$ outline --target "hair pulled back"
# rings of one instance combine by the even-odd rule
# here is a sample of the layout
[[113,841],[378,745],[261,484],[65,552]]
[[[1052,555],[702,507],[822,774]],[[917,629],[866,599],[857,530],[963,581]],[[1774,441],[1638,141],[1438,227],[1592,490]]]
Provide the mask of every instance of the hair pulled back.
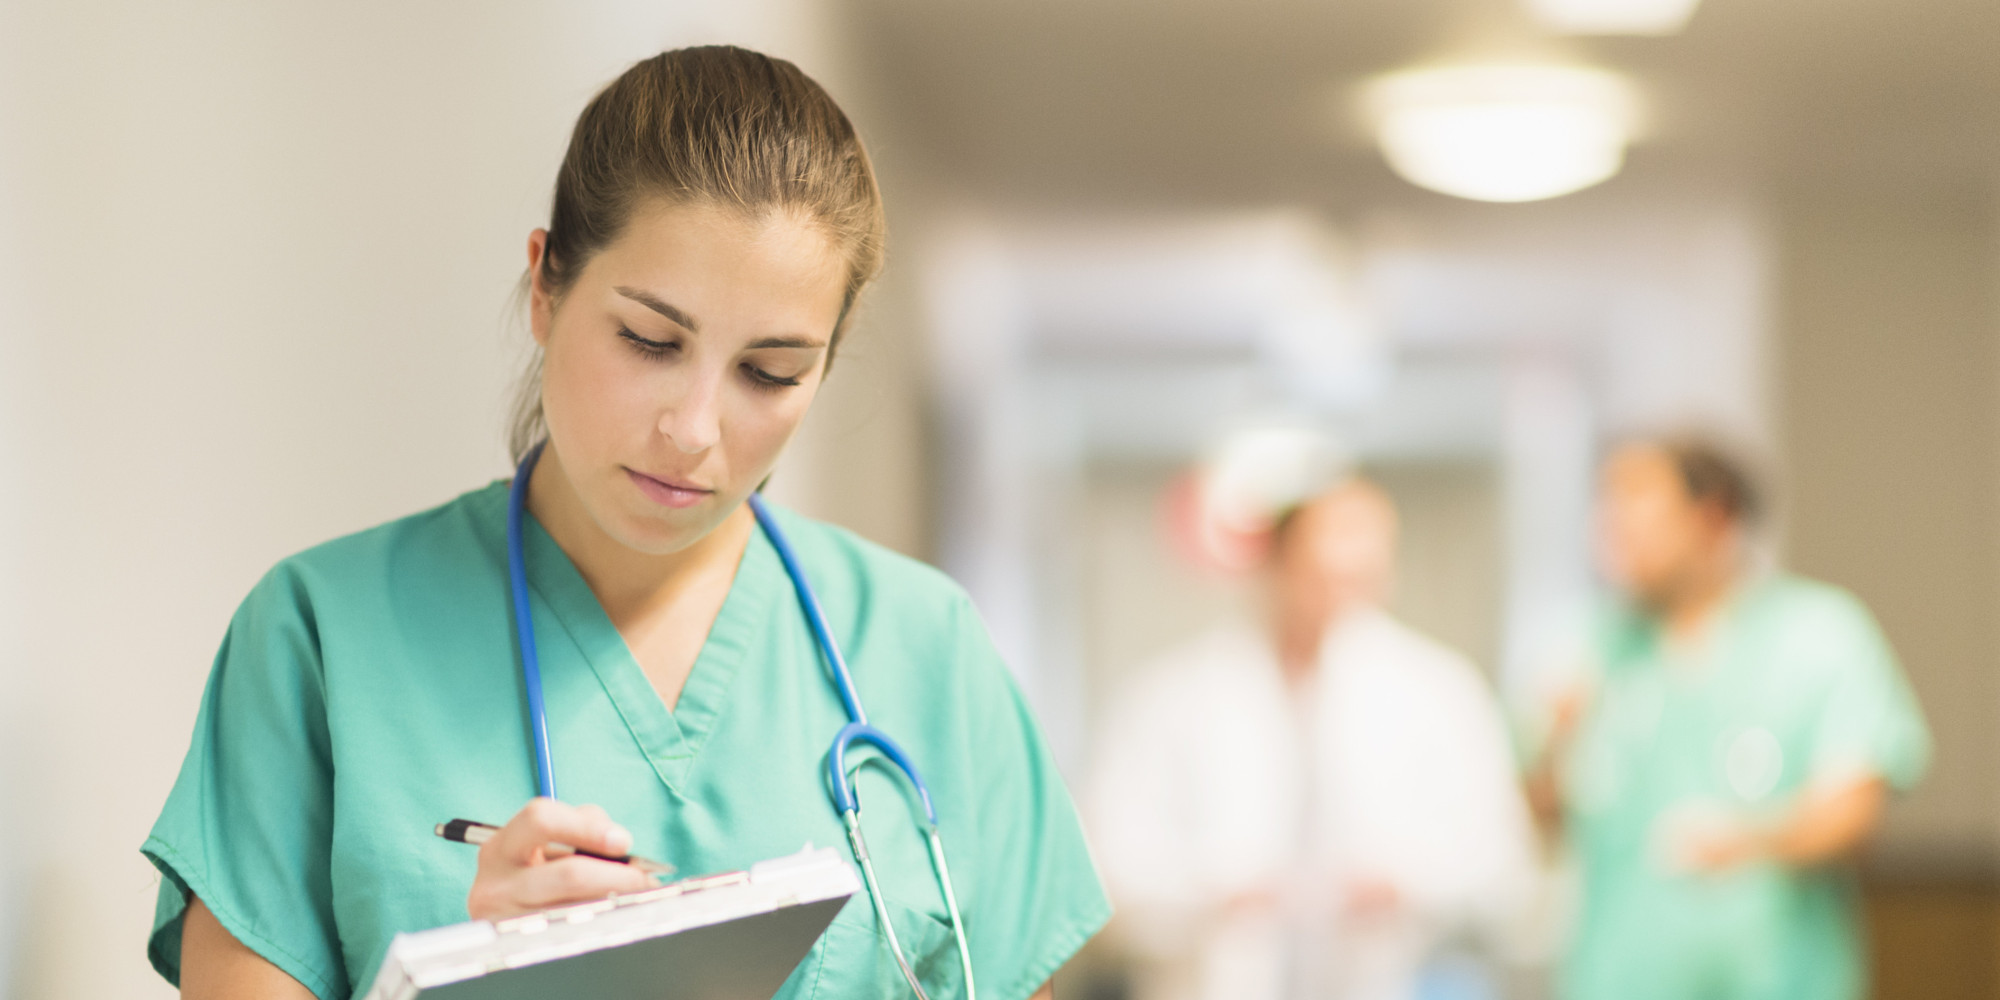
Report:
[[[790,62],[733,46],[705,46],[670,50],[632,66],[591,100],[577,121],[557,177],[541,271],[543,287],[560,299],[592,257],[619,237],[636,207],[649,200],[724,206],[754,216],[773,211],[794,212],[822,227],[849,263],[845,296],[827,353],[829,366],[855,299],[881,268],[885,227],[881,199],[868,154],[848,118],[824,89]],[[541,400],[541,355],[538,351],[522,383],[510,432],[510,448],[517,460],[545,434]]]

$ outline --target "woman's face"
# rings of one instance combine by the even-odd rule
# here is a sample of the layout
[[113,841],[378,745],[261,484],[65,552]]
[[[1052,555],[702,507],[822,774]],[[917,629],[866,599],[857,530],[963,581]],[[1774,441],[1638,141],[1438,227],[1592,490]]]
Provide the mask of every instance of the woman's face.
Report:
[[599,528],[627,547],[650,554],[679,552],[718,526],[770,472],[816,394],[845,294],[846,264],[834,243],[811,221],[788,211],[748,215],[730,207],[657,201],[636,208],[619,238],[590,259],[558,300],[538,283],[546,232],[531,237],[531,272],[538,277],[531,303],[532,332],[545,351],[542,395],[552,449],[570,487]]

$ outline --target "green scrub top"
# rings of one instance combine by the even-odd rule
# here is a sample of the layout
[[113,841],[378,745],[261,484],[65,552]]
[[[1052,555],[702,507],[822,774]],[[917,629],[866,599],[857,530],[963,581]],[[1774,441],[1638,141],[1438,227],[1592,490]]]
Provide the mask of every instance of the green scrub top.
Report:
[[1570,1000],[1852,1000],[1864,994],[1866,978],[1853,873],[1839,864],[1804,870],[1762,860],[1723,873],[1695,874],[1677,868],[1666,845],[1674,826],[1709,814],[1762,819],[1780,815],[1812,778],[1832,774],[1874,775],[1899,791],[1913,787],[1926,767],[1930,742],[1921,711],[1884,638],[1862,603],[1844,590],[1779,574],[1746,583],[1692,653],[1678,654],[1664,647],[1657,626],[1630,610],[1609,616],[1600,638],[1600,679],[1569,764],[1571,830],[1582,873],[1583,903],[1562,985]]
[[[435,509],[314,548],[277,564],[236,613],[213,667],[184,766],[143,851],[163,875],[148,956],[161,974],[177,984],[186,896],[196,894],[236,938],[327,1000],[366,990],[393,934],[464,921],[477,852],[433,835],[434,824],[457,817],[504,823],[536,792],[505,566],[506,484],[496,483]],[[832,735],[847,721],[777,554],[756,531],[675,709],[668,711],[571,561],[531,517],[524,538],[558,788],[566,801],[599,804],[633,833],[635,853],[670,861],[687,875],[738,869],[812,845],[845,846],[822,772]],[[870,720],[901,742],[928,781],[943,831],[982,995],[1027,998],[1110,916],[1070,799],[1025,703],[966,595],[939,572],[840,530],[777,510],[846,653]],[[963,993],[954,940],[920,832],[921,808],[887,767],[864,754],[854,762],[866,834],[897,934],[932,996]],[[900,997],[908,992],[863,892],[852,898],[777,996],[784,998]]]

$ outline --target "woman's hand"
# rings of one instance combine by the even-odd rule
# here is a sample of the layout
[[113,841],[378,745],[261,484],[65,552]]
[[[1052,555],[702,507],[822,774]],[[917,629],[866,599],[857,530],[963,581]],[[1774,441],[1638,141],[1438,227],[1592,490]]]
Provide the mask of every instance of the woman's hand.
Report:
[[548,856],[547,845],[556,844],[619,857],[630,852],[632,839],[629,832],[611,821],[605,811],[594,805],[572,806],[547,798],[535,798],[478,850],[478,871],[466,901],[472,919],[496,920],[565,904],[600,899],[611,894],[649,889],[656,884],[649,875],[631,866],[575,855]]

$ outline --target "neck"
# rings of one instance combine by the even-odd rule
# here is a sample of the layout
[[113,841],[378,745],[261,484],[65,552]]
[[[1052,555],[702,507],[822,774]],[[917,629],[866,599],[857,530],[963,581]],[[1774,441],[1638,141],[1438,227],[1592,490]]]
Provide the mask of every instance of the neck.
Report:
[[1321,636],[1317,633],[1312,635],[1280,633],[1277,644],[1278,662],[1281,674],[1289,684],[1297,684],[1310,676],[1316,666]]
[[1281,671],[1288,682],[1296,684],[1308,679],[1317,668],[1322,647],[1329,631],[1345,619],[1369,606],[1362,603],[1342,603],[1309,618],[1302,616],[1288,620],[1281,618],[1275,627],[1275,647]]
[[666,554],[645,553],[631,548],[604,531],[591,516],[574,489],[553,447],[547,447],[532,473],[526,503],[528,509],[573,563],[614,623],[621,626],[673,601],[717,572],[732,576],[753,529],[755,517],[741,503],[722,523],[686,548]]

